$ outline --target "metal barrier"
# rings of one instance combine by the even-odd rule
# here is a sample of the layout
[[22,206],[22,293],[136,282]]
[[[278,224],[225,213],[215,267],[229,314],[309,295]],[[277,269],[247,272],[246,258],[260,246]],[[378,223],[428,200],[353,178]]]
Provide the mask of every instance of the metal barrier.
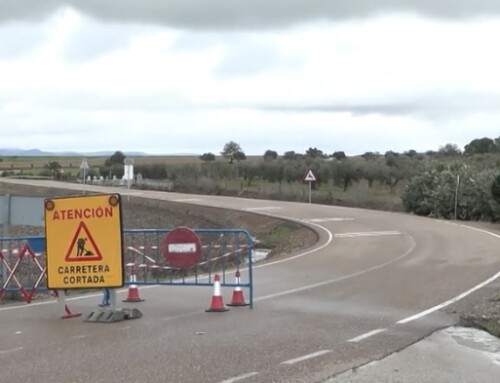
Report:
[[0,302],[6,293],[20,292],[22,299],[29,304],[37,292],[47,292],[46,281],[46,270],[45,241],[45,237],[8,237],[0,239]]
[[[252,267],[253,243],[252,236],[244,229],[198,229],[194,230],[201,240],[202,249],[199,261],[190,268],[175,268],[170,265],[165,256],[164,239],[173,229],[127,229],[123,231],[124,247],[124,262],[126,277],[125,285],[165,285],[188,286],[213,286],[215,275],[220,276],[220,285],[224,287],[247,288],[249,293],[249,305],[253,308],[253,280]],[[18,292],[28,304],[37,293],[47,293],[46,278],[45,237],[14,237],[0,238],[0,262],[3,266],[3,273],[0,273],[0,301],[9,292]]]

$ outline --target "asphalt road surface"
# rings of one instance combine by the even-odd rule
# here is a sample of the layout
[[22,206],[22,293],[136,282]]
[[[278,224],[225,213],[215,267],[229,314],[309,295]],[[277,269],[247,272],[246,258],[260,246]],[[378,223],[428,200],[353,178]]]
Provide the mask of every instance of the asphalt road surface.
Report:
[[[438,329],[455,323],[457,319],[441,310],[496,278],[500,269],[498,253],[499,235],[459,225],[407,215],[309,204],[142,191],[129,191],[136,196],[196,204],[251,211],[300,221],[318,231],[321,239],[313,249],[286,258],[256,266],[254,271],[255,309],[235,308],[225,313],[205,313],[212,293],[205,288],[165,287],[140,288],[140,294],[147,301],[135,304],[144,314],[142,319],[109,324],[83,323],[82,319],[60,320],[60,309],[53,303],[0,307],[0,383],[25,382],[107,382],[201,382],[205,383],[262,382],[322,382],[339,373],[384,357],[408,346]],[[95,309],[101,296],[84,296],[70,302],[72,309],[87,313]],[[14,181],[56,187],[73,187],[80,191],[83,185],[67,185],[45,181]],[[88,190],[113,192],[117,189],[87,186]],[[229,302],[231,291],[224,291],[225,302]]]

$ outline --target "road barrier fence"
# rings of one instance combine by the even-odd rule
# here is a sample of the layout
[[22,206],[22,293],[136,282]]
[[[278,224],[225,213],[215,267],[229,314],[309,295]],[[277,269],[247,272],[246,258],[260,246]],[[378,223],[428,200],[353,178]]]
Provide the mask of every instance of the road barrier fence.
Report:
[[[177,235],[180,228],[175,229],[123,229],[123,262],[125,269],[125,286],[153,285],[198,286],[214,286],[214,279],[219,278],[221,287],[232,287],[239,291],[241,288],[248,289],[250,307],[253,307],[253,276],[252,269],[254,245],[251,235],[244,229],[196,229],[192,230],[200,240],[192,240]],[[40,295],[52,293],[47,289],[46,278],[46,260],[45,237],[41,236],[0,237],[0,303],[7,298],[12,299],[21,299],[29,303]]]

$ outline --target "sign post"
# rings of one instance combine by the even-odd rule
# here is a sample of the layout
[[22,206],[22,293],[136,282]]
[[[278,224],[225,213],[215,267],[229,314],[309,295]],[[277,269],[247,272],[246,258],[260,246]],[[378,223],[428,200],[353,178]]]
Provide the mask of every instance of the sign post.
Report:
[[[134,177],[134,169],[133,171],[134,164],[134,160],[130,158],[125,158],[124,163],[124,175],[123,177],[127,185],[127,190],[130,190]],[[129,200],[131,194],[127,194],[127,200]]]
[[311,204],[312,186],[312,182],[316,182],[317,180],[317,178],[315,174],[312,169],[309,169],[306,173],[303,180],[309,183],[309,204]]
[[[85,187],[86,183],[86,173],[89,168],[89,166],[86,158],[85,157],[82,161],[81,166],[80,164],[80,169],[83,170],[83,184]],[[85,194],[85,190],[84,188],[83,194]]]

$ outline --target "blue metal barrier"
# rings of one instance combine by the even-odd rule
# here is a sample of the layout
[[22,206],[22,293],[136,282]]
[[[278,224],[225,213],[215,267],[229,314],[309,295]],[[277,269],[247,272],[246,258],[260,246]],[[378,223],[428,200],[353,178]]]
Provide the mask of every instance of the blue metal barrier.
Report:
[[[148,285],[203,286],[213,286],[215,274],[220,275],[220,284],[224,287],[239,287],[248,289],[250,307],[253,307],[253,283],[252,258],[254,247],[252,237],[245,229],[194,229],[201,241],[202,249],[199,261],[193,267],[180,269],[171,266],[165,257],[164,238],[174,229],[124,229],[123,234],[124,265],[126,272],[125,284]],[[45,236],[28,236],[0,238],[0,262],[3,266],[4,272],[0,277],[0,301],[6,292],[19,292],[28,304],[36,294],[48,292],[46,284]],[[236,270],[241,274],[236,284]]]

